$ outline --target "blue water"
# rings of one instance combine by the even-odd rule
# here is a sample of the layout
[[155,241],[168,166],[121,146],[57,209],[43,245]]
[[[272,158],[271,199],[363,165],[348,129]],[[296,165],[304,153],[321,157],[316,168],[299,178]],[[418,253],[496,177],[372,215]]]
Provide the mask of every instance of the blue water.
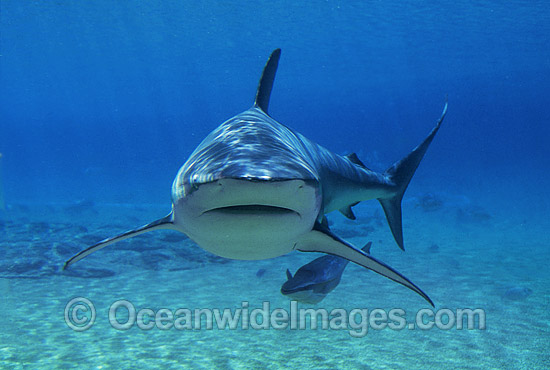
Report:
[[[357,153],[370,169],[383,170],[415,147],[434,125],[448,96],[449,108],[447,117],[405,195],[404,217],[407,257],[399,257],[384,220],[374,235],[383,245],[381,259],[416,258],[413,271],[403,260],[400,268],[429,286],[427,267],[440,262],[420,257],[431,244],[438,243],[446,256],[462,262],[463,271],[441,273],[436,280],[449,276],[469,281],[468,294],[458,282],[434,299],[440,307],[458,307],[450,297],[476,297],[459,301],[464,305],[490,307],[482,298],[488,288],[500,299],[505,284],[534,291],[520,303],[522,311],[531,308],[536,330],[525,323],[469,348],[467,339],[447,348],[441,347],[452,335],[422,338],[438,345],[413,349],[417,355],[462,350],[460,359],[421,362],[406,356],[393,363],[395,345],[413,347],[420,339],[402,332],[393,333],[375,350],[388,360],[374,363],[375,353],[357,353],[355,363],[345,365],[350,353],[337,346],[320,348],[343,360],[337,362],[324,361],[275,346],[267,352],[280,351],[274,358],[261,349],[262,340],[282,341],[249,331],[241,343],[239,333],[230,333],[230,342],[239,343],[231,361],[217,366],[174,356],[170,365],[143,360],[136,369],[175,366],[243,368],[284,367],[285,351],[293,354],[293,368],[475,367],[482,355],[482,367],[506,367],[498,358],[521,358],[510,367],[548,368],[549,325],[550,275],[545,271],[549,253],[548,225],[550,169],[550,5],[544,1],[433,1],[295,2],[291,1],[219,2],[150,1],[119,2],[97,1],[2,1],[0,5],[0,173],[6,206],[0,218],[8,226],[0,240],[4,248],[18,247],[17,253],[0,253],[1,265],[9,270],[14,258],[36,253],[36,248],[51,248],[61,238],[78,250],[98,239],[158,218],[170,210],[170,187],[176,172],[200,141],[218,124],[251,106],[262,67],[273,48],[283,49],[270,105],[270,116],[338,154]],[[50,308],[48,329],[59,330],[49,347],[55,360],[40,365],[38,358],[19,355],[22,345],[0,340],[1,368],[70,367],[70,355],[79,337],[61,321],[63,304],[78,293],[60,281],[67,289],[46,297],[62,303]],[[255,287],[258,297],[276,296],[286,267],[275,262],[229,265],[250,270],[251,278],[260,267],[267,270],[268,287]],[[110,348],[100,348],[106,367],[123,368],[116,352],[144,346],[147,338],[136,332],[128,347],[118,342],[121,333],[106,328]],[[16,293],[24,289],[49,290],[54,283],[46,278],[30,281],[9,278],[13,301],[22,302]],[[425,193],[436,194],[444,204],[437,214],[422,211],[419,201]],[[246,366],[237,361],[251,344],[260,349],[260,364]],[[3,326],[1,330],[16,337],[35,337],[34,328]],[[188,337],[190,344],[200,336],[225,349],[224,331]],[[80,293],[111,294],[98,282],[86,281]],[[320,346],[317,331],[305,331],[297,342]],[[93,352],[80,358],[84,368],[103,364]],[[227,301],[222,288],[197,306]],[[138,284],[125,295],[142,294],[145,304],[155,302]],[[49,222],[47,235],[33,235],[34,222]],[[55,231],[68,224],[87,227],[55,236]],[[496,313],[492,324],[499,328],[511,317]],[[359,347],[361,341],[344,335],[335,340]],[[366,217],[376,211],[376,203],[357,211]],[[76,233],[93,235],[76,243],[68,240]],[[398,305],[402,296],[395,294],[391,302],[380,300],[380,305]],[[57,257],[60,264],[66,256],[61,252],[52,257],[46,250],[41,258]],[[34,295],[36,308],[46,301],[39,293]],[[197,358],[209,358],[212,348],[206,348]],[[491,271],[482,283],[476,272]],[[159,333],[159,347],[171,344]],[[506,347],[506,336],[521,338]],[[335,227],[351,227],[338,217]],[[187,288],[200,290],[202,282],[198,281]],[[109,288],[120,287],[116,275]],[[243,291],[236,282],[232,296]],[[360,281],[361,270],[349,272]],[[493,359],[495,345],[502,349]]]

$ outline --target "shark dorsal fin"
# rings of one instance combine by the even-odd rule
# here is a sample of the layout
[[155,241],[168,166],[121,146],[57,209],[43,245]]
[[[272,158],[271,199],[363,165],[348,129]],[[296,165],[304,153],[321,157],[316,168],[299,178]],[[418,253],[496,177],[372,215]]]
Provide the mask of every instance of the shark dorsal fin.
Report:
[[267,62],[264,68],[258,87],[254,104],[254,106],[261,109],[264,113],[268,114],[268,107],[273,84],[277,69],[279,60],[281,53],[281,49],[275,49],[272,53]]
[[293,278],[292,274],[289,269],[287,269],[286,274],[288,280],[291,280]]

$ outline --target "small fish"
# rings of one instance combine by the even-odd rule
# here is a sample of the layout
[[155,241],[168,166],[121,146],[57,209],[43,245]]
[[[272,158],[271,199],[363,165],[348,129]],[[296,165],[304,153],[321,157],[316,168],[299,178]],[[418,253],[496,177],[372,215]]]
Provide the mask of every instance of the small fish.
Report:
[[443,201],[437,196],[431,193],[428,193],[419,198],[418,202],[417,207],[420,207],[423,211],[428,212],[436,211],[441,209],[443,206]]
[[440,248],[439,247],[438,245],[434,243],[435,244],[433,244],[428,248],[428,252],[433,253],[438,253]]
[[260,278],[263,277],[266,272],[266,269],[260,268],[256,273],[256,277]]
[[[315,304],[321,301],[333,290],[338,286],[342,275],[349,261],[343,258],[331,255],[327,255],[316,259],[298,269],[293,277],[291,273],[287,268],[287,281],[281,286],[281,293],[290,298],[304,303]],[[370,249],[373,242],[368,242],[361,250],[370,255]]]
[[79,213],[87,211],[92,210],[95,205],[94,201],[86,199],[82,199],[66,207],[65,208],[66,211],[74,213]]
[[532,290],[528,288],[517,286],[519,287],[512,287],[506,290],[506,292],[501,296],[505,299],[516,301],[524,300],[525,299],[532,294]]

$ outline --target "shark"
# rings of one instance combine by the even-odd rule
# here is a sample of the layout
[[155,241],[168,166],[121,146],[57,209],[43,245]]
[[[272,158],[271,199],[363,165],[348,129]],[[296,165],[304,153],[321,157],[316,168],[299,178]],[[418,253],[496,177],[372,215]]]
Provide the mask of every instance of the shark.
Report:
[[422,158],[440,127],[447,110],[447,102],[436,125],[422,142],[405,157],[381,173],[370,170],[354,155],[342,156],[332,152],[275,120],[268,113],[270,98],[282,49],[274,49],[263,70],[252,107],[224,122],[205,137],[178,171],[171,188],[172,210],[167,216],[140,227],[101,241],[76,254],[65,262],[63,269],[67,268],[88,255],[116,242],[155,230],[175,230],[183,233],[205,250],[222,257],[243,260],[257,260],[274,258],[295,251],[324,253],[344,258],[390,279],[417,293],[433,306],[432,300],[420,288],[398,271],[351,244],[321,224],[325,214],[338,210],[352,218],[351,207],[362,201],[376,199],[380,202],[396,242],[403,249],[401,200],[408,185]]
[[[316,304],[320,302],[333,290],[339,285],[343,273],[345,269],[350,261],[340,257],[329,255],[325,255],[314,260],[300,267],[293,276],[289,269],[286,270],[287,280],[281,287],[281,293],[293,300],[311,304]],[[372,243],[373,242],[368,242],[361,250],[369,255]]]

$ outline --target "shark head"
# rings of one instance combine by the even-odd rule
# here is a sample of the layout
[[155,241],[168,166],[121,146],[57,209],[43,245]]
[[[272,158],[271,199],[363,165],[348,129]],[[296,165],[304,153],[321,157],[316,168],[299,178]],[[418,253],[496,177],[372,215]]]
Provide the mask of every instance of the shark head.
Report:
[[[244,259],[261,259],[275,257],[292,251],[296,237],[311,229],[320,212],[322,202],[318,178],[315,168],[309,161],[306,153],[301,153],[299,140],[290,130],[276,122],[261,109],[254,107],[225,122],[204,139],[179,171],[172,186],[173,220],[175,226],[208,251],[227,258]],[[217,233],[212,233],[212,228],[216,229]]]

